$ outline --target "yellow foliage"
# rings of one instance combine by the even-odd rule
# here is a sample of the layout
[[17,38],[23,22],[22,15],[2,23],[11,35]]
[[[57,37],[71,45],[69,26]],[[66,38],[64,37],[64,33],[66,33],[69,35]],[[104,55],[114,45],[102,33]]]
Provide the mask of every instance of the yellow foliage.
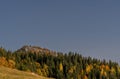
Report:
[[89,78],[85,75],[83,79],[87,79]]
[[8,63],[5,57],[0,57],[0,65],[4,66],[8,66]]
[[63,71],[63,66],[61,62],[59,65],[59,70],[62,71]]
[[81,74],[78,74],[77,77],[77,79],[81,79]]
[[108,71],[110,70],[110,67],[107,65],[101,65],[100,68],[101,70],[104,69]]
[[45,63],[43,68],[45,69],[48,69],[48,67]]
[[11,68],[15,68],[15,62],[13,60],[9,60],[7,61],[5,57],[0,57],[0,65],[3,66]]
[[40,64],[37,62],[35,62],[37,68],[40,68]]
[[93,67],[96,68],[100,68],[100,66],[96,64],[91,65],[92,67],[93,69]]
[[8,60],[8,67],[11,68],[15,68],[15,62],[12,60]]
[[92,65],[88,65],[86,68],[86,72],[89,73],[93,67]]
[[108,72],[110,69],[108,65],[106,65],[105,68]]
[[43,69],[41,69],[42,73],[43,76],[47,77],[49,73],[48,71],[48,67],[45,63]]
[[43,76],[47,77],[48,75],[47,76],[48,72],[47,74],[46,70],[42,69],[41,71],[42,71]]
[[100,73],[100,75],[108,76],[107,75],[106,70],[105,72],[103,68]]
[[115,73],[115,70],[112,66],[111,71],[113,73]]
[[71,73],[73,73],[73,68],[70,68],[68,72]]
[[69,71],[67,72],[72,73],[76,70],[76,66],[72,66],[69,70]]
[[93,66],[96,66],[96,64],[93,64]]
[[105,68],[105,65],[101,65],[100,68],[103,69]]
[[118,66],[117,68],[120,74],[120,67]]
[[90,66],[87,66],[86,68],[86,72],[89,73],[91,69]]
[[41,70],[39,69],[37,69],[37,74],[41,75],[42,77],[43,75],[43,74]]
[[107,73],[104,71],[103,75],[106,76],[107,76]]
[[102,68],[100,74],[103,75],[104,74],[104,70]]

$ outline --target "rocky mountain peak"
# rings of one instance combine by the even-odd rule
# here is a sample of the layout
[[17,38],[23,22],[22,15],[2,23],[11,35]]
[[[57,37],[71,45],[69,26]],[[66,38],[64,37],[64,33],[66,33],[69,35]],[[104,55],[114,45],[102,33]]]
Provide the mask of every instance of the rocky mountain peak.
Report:
[[17,51],[24,52],[39,53],[44,54],[56,54],[56,52],[48,49],[46,48],[42,48],[38,46],[33,46],[29,45],[31,46],[26,45],[24,46],[17,50]]

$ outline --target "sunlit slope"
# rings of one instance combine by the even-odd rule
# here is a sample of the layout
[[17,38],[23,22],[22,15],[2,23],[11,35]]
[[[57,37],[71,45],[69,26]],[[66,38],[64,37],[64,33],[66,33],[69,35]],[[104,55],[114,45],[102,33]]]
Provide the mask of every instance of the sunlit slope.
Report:
[[12,69],[0,66],[0,79],[51,79],[53,78],[48,78],[37,75],[33,73],[21,71],[14,69]]

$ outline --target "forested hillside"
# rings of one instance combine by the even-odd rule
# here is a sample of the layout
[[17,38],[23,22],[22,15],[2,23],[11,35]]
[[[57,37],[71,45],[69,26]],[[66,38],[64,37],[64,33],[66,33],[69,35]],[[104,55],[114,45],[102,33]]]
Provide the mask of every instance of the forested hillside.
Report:
[[98,59],[93,58],[89,57],[84,57],[78,53],[68,52],[70,53],[62,53],[54,52],[50,50],[38,47],[32,46],[25,46],[20,49],[14,52],[8,51],[3,48],[0,48],[0,65],[3,66],[20,70],[29,72],[33,72],[37,74],[42,76],[55,78],[58,79],[120,79],[120,68],[118,64],[118,63],[110,61],[107,62],[106,60],[101,61]]

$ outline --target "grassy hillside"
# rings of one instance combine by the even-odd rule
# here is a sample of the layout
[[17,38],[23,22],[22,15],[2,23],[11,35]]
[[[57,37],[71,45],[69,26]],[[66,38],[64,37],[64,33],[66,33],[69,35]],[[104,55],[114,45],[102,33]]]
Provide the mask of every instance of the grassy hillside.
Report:
[[53,78],[48,78],[37,75],[33,73],[25,72],[14,69],[7,68],[2,66],[0,66],[0,79],[51,79]]

